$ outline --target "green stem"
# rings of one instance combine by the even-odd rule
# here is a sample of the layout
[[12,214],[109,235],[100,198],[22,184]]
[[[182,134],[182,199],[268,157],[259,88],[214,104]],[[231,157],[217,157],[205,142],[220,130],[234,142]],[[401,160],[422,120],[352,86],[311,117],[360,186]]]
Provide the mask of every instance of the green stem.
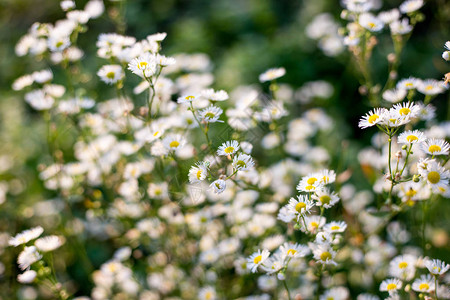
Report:
[[287,285],[286,280],[282,280],[283,282],[283,284],[287,293],[288,299],[289,300],[291,299],[290,293]]
[[439,300],[438,295],[438,279],[437,281],[438,276],[436,275],[434,276],[435,282],[435,299],[438,300]]

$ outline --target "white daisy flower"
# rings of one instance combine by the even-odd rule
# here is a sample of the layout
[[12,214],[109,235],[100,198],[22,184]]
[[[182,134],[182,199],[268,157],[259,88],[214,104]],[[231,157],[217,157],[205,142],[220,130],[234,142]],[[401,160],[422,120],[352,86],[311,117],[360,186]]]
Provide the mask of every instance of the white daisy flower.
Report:
[[38,226],[31,229],[26,230],[18,234],[14,237],[10,238],[9,243],[9,245],[16,247],[19,245],[28,243],[31,240],[35,239],[40,236],[43,232],[44,231],[42,227]]
[[263,251],[259,250],[251,255],[247,260],[247,268],[253,272],[251,273],[255,273],[257,270],[257,268],[265,263],[270,254],[270,252],[268,250],[264,249]]
[[426,259],[424,263],[426,267],[432,275],[441,275],[448,271],[450,267],[450,265],[448,264],[447,264],[443,261],[436,259]]
[[359,16],[358,23],[363,27],[372,32],[377,32],[382,30],[384,26],[384,23],[379,19],[372,14],[370,13],[364,13]]
[[133,59],[128,65],[128,69],[132,71],[135,74],[143,78],[149,78],[155,74],[156,72],[156,61],[155,56],[149,53],[145,53],[145,54]]
[[325,208],[330,208],[340,201],[338,195],[334,192],[332,192],[328,189],[324,189],[322,190],[318,190],[312,195],[312,199],[313,199],[317,200],[316,205],[318,206],[322,206]]
[[445,90],[443,86],[443,82],[433,79],[425,79],[427,80],[419,81],[417,88],[417,90],[423,94],[428,95],[434,95],[439,94],[444,92]]
[[159,66],[164,67],[170,66],[175,64],[176,62],[175,58],[171,57],[167,57],[163,55],[157,54],[156,57],[156,62]]
[[389,275],[400,279],[408,281],[414,278],[415,272],[415,265],[417,261],[417,258],[412,255],[406,254],[405,255],[401,255],[396,257],[390,262],[389,267]]
[[306,176],[302,178],[297,186],[297,190],[301,192],[314,192],[320,189],[322,189],[322,185],[321,178],[323,177],[322,174],[318,173],[311,173]]
[[407,92],[405,89],[401,88],[393,88],[395,89],[386,90],[382,95],[383,99],[391,103],[396,103],[402,101],[406,96]]
[[290,223],[294,218],[295,220],[296,214],[290,211],[287,207],[288,206],[283,206],[279,211],[277,216],[277,220],[278,219],[286,223]]
[[315,242],[318,244],[328,244],[326,245],[332,244],[333,240],[333,237],[331,233],[330,232],[326,232],[322,231],[322,232],[317,233],[315,237]]
[[23,273],[18,275],[17,278],[18,282],[25,284],[32,283],[36,277],[37,276],[37,272],[33,270],[28,270]]
[[65,240],[63,237],[61,237],[54,235],[50,235],[52,236],[48,236],[37,239],[34,243],[38,250],[45,252],[53,251],[54,250],[58,248],[62,245],[64,244]]
[[325,170],[321,170],[317,175],[321,184],[327,185],[335,182],[336,178],[336,174],[334,170],[333,170],[323,169]]
[[332,233],[340,233],[344,232],[347,227],[347,224],[343,221],[332,221],[324,226],[324,230],[327,232]]
[[42,255],[38,252],[35,246],[26,247],[28,246],[26,246],[23,251],[19,254],[17,261],[21,269],[24,270],[28,268],[34,263],[41,259]]
[[[435,191],[437,191],[444,192],[448,187],[450,175],[450,171],[446,170],[437,163],[434,161],[429,164],[428,163],[427,169],[420,172],[423,177],[431,188]],[[440,189],[445,189],[443,190]]]
[[12,89],[16,91],[19,91],[33,84],[34,80],[32,75],[25,75],[18,78],[14,81],[12,85]]
[[450,147],[449,143],[444,140],[440,139],[428,139],[421,144],[421,149],[426,153],[430,155],[448,155]]
[[114,84],[123,79],[124,75],[124,73],[121,66],[119,65],[105,65],[101,67],[97,73],[101,80],[108,84]]
[[206,286],[208,287],[204,287],[199,290],[198,297],[199,300],[216,300],[217,298],[217,294],[215,290],[212,286]]
[[207,99],[211,101],[224,101],[228,99],[229,99],[228,93],[226,91],[222,90],[215,91],[214,89],[213,89],[202,90],[201,95],[202,97]]
[[163,32],[161,33],[155,33],[151,35],[147,36],[147,40],[151,41],[160,42],[164,40],[166,38],[167,34],[168,33]]
[[210,184],[210,187],[213,189],[214,193],[219,194],[225,191],[226,187],[226,182],[223,180],[219,179],[217,180],[216,180]]
[[43,84],[42,83],[50,82],[53,78],[53,74],[51,70],[47,69],[39,71],[37,71],[32,73],[33,78],[35,82]]
[[424,1],[422,0],[408,0],[404,2],[399,6],[400,11],[405,14],[417,11],[418,10],[424,5]]
[[191,166],[188,176],[189,176],[189,182],[192,183],[198,183],[204,180],[208,174],[208,164],[205,162],[198,162],[195,166]]
[[200,111],[199,112],[199,113],[201,120],[207,123],[222,122],[224,121],[220,121],[219,118],[223,112],[223,110],[216,106],[212,105]]
[[177,102],[181,104],[182,103],[188,103],[193,102],[193,101],[198,99],[198,96],[195,94],[187,94],[182,96],[177,99]]
[[384,11],[379,13],[378,15],[378,19],[379,19],[386,24],[389,24],[395,21],[399,20],[400,16],[400,11],[396,8],[395,8],[388,11]]
[[262,82],[271,81],[281,77],[285,75],[286,71],[284,67],[283,69],[282,67],[280,68],[273,68],[266,71],[259,76],[259,81]]
[[304,257],[310,253],[310,249],[306,246],[296,243],[289,242],[285,242],[284,244],[280,246],[280,248],[281,254],[284,259],[288,257],[293,258]]
[[245,171],[249,170],[254,167],[254,162],[251,156],[246,154],[242,154],[242,153],[233,158],[233,162],[232,164],[234,169],[236,170]]
[[435,290],[434,278],[429,274],[425,275],[421,275],[418,279],[414,280],[412,287],[413,290],[420,293],[430,293],[430,292]]
[[53,105],[55,101],[54,98],[47,94],[42,90],[38,89],[40,90],[34,90],[26,94],[25,95],[25,100],[30,106],[36,110],[46,110],[50,109]]
[[417,116],[420,110],[420,107],[412,102],[408,102],[408,103],[395,104],[393,108],[391,110],[395,111],[398,115],[402,117],[406,117],[413,118]]
[[240,147],[238,142],[236,140],[232,140],[224,143],[219,147],[217,151],[217,155],[225,156],[232,155],[238,151]]
[[284,257],[283,257],[281,253],[275,253],[270,257],[265,260],[265,261],[261,266],[262,270],[268,274],[270,275],[276,273],[286,266],[286,262]]
[[396,294],[398,290],[402,287],[402,281],[398,280],[400,279],[393,278],[391,279],[387,279],[383,281],[382,282],[380,285],[380,291],[387,291],[389,294],[390,295]]
[[419,79],[412,77],[408,77],[410,78],[400,80],[397,84],[396,87],[398,89],[404,89],[409,90],[417,88],[418,85],[420,81]]
[[[302,226],[301,230],[305,232],[305,231],[308,232],[315,233],[324,226],[326,222],[326,218],[324,217],[322,217],[313,215],[311,216],[305,216],[305,222],[307,227],[306,229]],[[303,223],[302,221],[301,225]]]
[[408,113],[408,115],[402,115],[399,110],[392,108],[390,110],[385,113],[382,117],[380,124],[383,125],[390,127],[397,127],[401,126],[410,122],[409,112],[406,110],[401,111],[404,113]]
[[162,141],[165,148],[169,150],[176,150],[181,148],[185,145],[186,141],[186,140],[182,135],[178,134],[171,134],[167,136]]
[[318,263],[326,265],[330,264],[331,265],[337,265],[337,264],[334,260],[334,259],[336,255],[336,251],[333,250],[329,244],[311,244],[310,247],[313,253],[314,257],[314,258]]
[[413,26],[409,24],[409,20],[408,18],[404,18],[401,20],[397,20],[389,24],[390,29],[392,34],[395,35],[404,35],[409,33],[413,30]]
[[358,125],[361,129],[365,129],[365,128],[373,126],[379,123],[383,120],[383,115],[387,114],[387,110],[384,108],[375,108],[375,109],[371,111],[361,118]]
[[415,131],[407,130],[409,131],[402,132],[399,136],[397,142],[400,144],[408,145],[415,144],[419,144],[423,143],[426,139],[426,138],[423,133],[418,130],[413,130]]
[[289,212],[296,215],[298,220],[303,216],[310,212],[311,209],[314,205],[314,203],[308,199],[309,198],[305,195],[301,195],[297,196],[297,199],[293,198],[290,198],[289,202],[286,206]]

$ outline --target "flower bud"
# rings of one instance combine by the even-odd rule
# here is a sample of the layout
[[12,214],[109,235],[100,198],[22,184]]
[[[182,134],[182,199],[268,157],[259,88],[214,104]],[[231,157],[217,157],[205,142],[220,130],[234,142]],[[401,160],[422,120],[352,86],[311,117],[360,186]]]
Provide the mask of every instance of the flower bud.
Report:
[[416,183],[420,181],[420,175],[415,174],[416,175],[414,175],[412,180],[414,181],[412,182],[416,182]]
[[279,272],[277,275],[277,278],[282,281],[286,280],[285,279],[285,274],[283,272]]

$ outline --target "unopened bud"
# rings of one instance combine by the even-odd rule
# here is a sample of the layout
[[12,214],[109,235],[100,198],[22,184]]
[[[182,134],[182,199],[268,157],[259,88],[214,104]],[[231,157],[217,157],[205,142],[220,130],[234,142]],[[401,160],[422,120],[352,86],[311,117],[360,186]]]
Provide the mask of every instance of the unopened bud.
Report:
[[395,180],[398,181],[399,181],[401,177],[399,172],[398,171],[395,175]]
[[395,53],[389,53],[387,56],[388,62],[393,63],[396,61],[396,57]]
[[407,284],[404,289],[406,291],[404,292],[409,292],[411,289],[411,285],[409,284]]
[[139,110],[139,115],[143,117],[146,117],[148,113],[148,107],[140,107]]
[[402,147],[402,150],[406,150],[407,148],[406,144],[405,146],[404,144]]
[[300,224],[296,223],[294,226],[295,231],[296,230],[300,230],[301,228]]
[[403,156],[401,151],[397,151],[395,154],[395,156],[399,159],[403,157],[401,156]]
[[416,182],[416,183],[420,181],[420,175],[416,175],[418,174],[414,175],[412,180],[414,181],[412,182]]
[[279,272],[277,275],[277,278],[282,281],[286,280],[285,279],[285,274],[283,272]]

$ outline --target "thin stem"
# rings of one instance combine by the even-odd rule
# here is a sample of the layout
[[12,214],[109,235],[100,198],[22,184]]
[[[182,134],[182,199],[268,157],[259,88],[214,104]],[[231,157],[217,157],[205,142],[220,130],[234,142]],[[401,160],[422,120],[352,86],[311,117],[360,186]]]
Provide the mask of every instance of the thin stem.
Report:
[[286,280],[282,280],[283,282],[283,284],[287,293],[288,299],[289,300],[291,299],[290,293],[287,285]]
[[409,148],[407,152],[405,160],[404,165],[400,173],[400,175],[401,177],[406,167],[410,153],[411,153],[412,145],[412,143],[411,143]]
[[436,274],[434,277],[435,281],[434,279],[435,283],[435,299],[438,300],[439,300],[438,295],[438,281],[437,277],[438,278]]

